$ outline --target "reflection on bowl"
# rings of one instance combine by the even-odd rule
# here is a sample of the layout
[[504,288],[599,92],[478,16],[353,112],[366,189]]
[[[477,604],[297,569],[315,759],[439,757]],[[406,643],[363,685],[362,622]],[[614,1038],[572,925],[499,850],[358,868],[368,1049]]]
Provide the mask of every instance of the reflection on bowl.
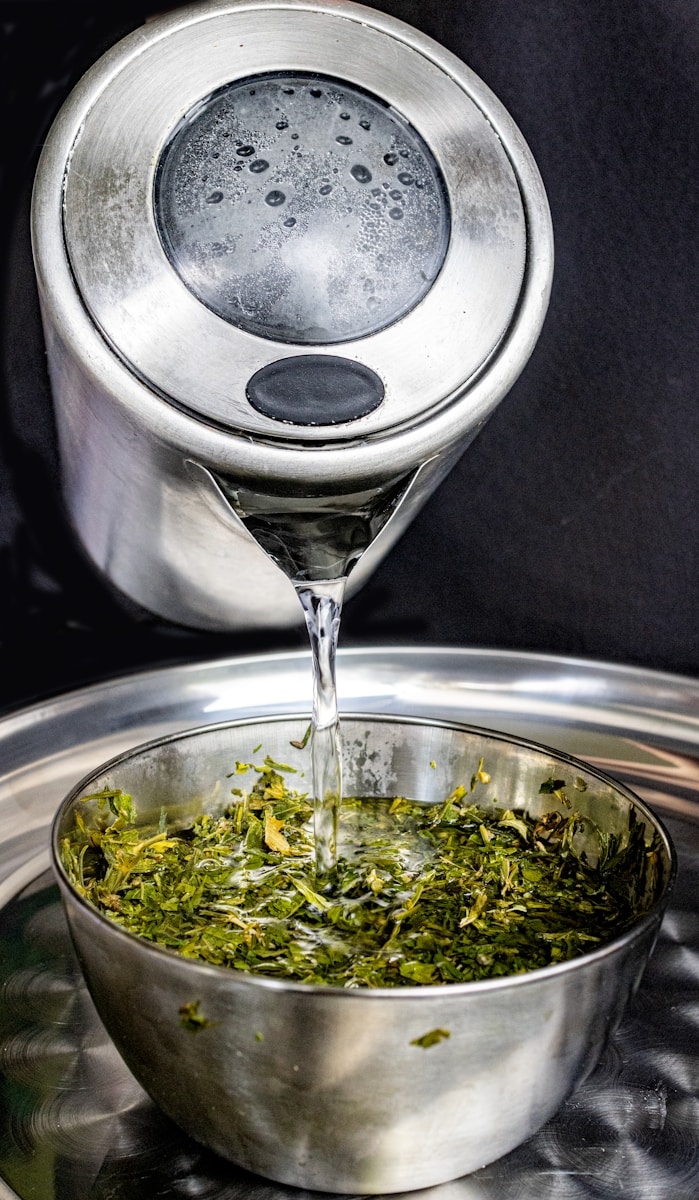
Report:
[[416,719],[353,715],[342,720],[346,795],[415,797],[426,803],[440,802],[484,760],[499,802],[537,818],[566,804],[557,794],[538,791],[544,779],[576,779],[575,809],[604,832],[623,839],[640,823],[657,865],[636,921],[619,936],[580,957],[526,973],[466,983],[392,988],[342,988],[267,977],[190,959],[131,934],[92,908],[72,885],[61,862],[60,847],[79,810],[87,826],[98,819],[98,803],[80,798],[110,787],[133,795],[142,823],[157,825],[163,806],[178,824],[205,812],[219,813],[230,800],[231,772],[259,746],[274,759],[309,772],[309,752],[292,746],[303,736],[307,717],[256,719],[193,730],[141,746],[109,762],[77,785],[55,816],[52,839],[54,865],[71,932],[89,988],[105,1026],[136,1078],[168,1115],[197,1140],[249,1170],[287,1184],[335,1192],[395,1192],[430,1186],[469,1172],[507,1153],[541,1126],[594,1066],[638,983],[654,943],[675,873],[675,856],[661,823],[631,791],[581,762],[522,740],[469,727]]

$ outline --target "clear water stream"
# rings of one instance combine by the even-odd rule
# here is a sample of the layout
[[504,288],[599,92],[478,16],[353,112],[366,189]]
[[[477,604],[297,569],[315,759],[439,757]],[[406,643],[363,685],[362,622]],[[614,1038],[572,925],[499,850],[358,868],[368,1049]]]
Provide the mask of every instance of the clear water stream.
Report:
[[305,617],[311,647],[313,667],[313,703],[311,741],[316,869],[319,876],[331,880],[337,857],[337,824],[342,795],[342,749],[336,685],[336,655],[345,587],[350,572],[392,516],[411,485],[415,472],[363,491],[339,496],[299,497],[273,495],[241,487],[222,477],[216,477],[221,490],[256,541],[293,583]]

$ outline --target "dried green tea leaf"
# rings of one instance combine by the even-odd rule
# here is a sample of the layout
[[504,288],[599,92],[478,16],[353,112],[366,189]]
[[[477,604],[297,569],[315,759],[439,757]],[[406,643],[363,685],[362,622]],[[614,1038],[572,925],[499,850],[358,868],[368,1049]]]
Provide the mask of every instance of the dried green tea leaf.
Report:
[[409,1045],[414,1045],[423,1048],[429,1048],[450,1037],[450,1031],[439,1028],[437,1028],[411,1041]]
[[[628,834],[608,835],[575,812],[550,811],[535,819],[515,807],[493,811],[471,803],[471,791],[488,777],[481,760],[471,778],[471,789],[459,784],[442,803],[425,805],[403,798],[344,800],[341,808],[338,866],[331,882],[316,879],[311,805],[306,795],[287,786],[282,765],[267,757],[261,766],[244,765],[258,777],[220,813],[200,816],[186,829],[170,827],[162,812],[153,828],[139,825],[131,797],[100,792],[96,813],[81,806],[74,829],[61,846],[62,863],[76,890],[107,917],[132,932],[188,957],[257,974],[349,988],[427,986],[517,974],[573,958],[622,933],[651,902],[659,881],[661,855],[656,844],[647,844],[645,826],[631,814]],[[181,1019],[190,1028],[208,1024],[194,1004],[182,1006]],[[542,783],[541,792],[558,795],[565,781],[552,778]]]
[[279,820],[273,816],[268,810],[265,814],[265,821],[264,840],[269,850],[276,851],[282,854],[288,855],[292,852],[289,843],[281,830],[284,824],[283,820]]
[[179,1009],[180,1024],[189,1031],[194,1033],[199,1032],[203,1029],[212,1026],[216,1024],[199,1012],[200,1001],[184,1003]]

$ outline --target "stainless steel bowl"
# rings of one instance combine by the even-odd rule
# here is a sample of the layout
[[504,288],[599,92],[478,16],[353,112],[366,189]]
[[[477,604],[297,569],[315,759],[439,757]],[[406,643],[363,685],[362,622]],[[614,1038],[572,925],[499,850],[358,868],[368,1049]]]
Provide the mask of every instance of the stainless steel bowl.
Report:
[[[97,1010],[129,1068],[158,1105],[195,1139],[249,1170],[287,1184],[335,1192],[394,1192],[426,1187],[463,1175],[507,1153],[539,1128],[595,1066],[643,972],[656,937],[675,873],[675,854],[662,824],[632,792],[584,763],[530,742],[471,727],[416,719],[357,715],[343,718],[345,792],[370,796],[409,795],[427,802],[441,801],[460,781],[469,781],[481,755],[493,782],[487,792],[536,816],[557,806],[556,796],[538,794],[543,779],[580,777],[588,786],[575,792],[576,808],[606,830],[623,835],[632,812],[659,845],[661,880],[645,914],[621,937],[578,959],[521,975],[466,984],[369,990],[333,988],[276,980],[186,959],[132,935],[99,914],[74,891],[60,862],[59,847],[82,796],[108,786],[131,792],[144,822],[158,817],[162,804],[177,817],[219,810],[226,804],[235,760],[249,761],[255,748],[308,772],[309,754],[291,747],[307,726],[307,716],[247,720],[193,730],[148,743],[112,760],[75,786],[55,817],[52,834],[53,861],[72,936]],[[197,1001],[211,1025],[194,1034],[180,1024],[181,1005]],[[437,1027],[450,1037],[423,1049],[415,1041]],[[81,812],[89,824],[91,802],[82,802]]]

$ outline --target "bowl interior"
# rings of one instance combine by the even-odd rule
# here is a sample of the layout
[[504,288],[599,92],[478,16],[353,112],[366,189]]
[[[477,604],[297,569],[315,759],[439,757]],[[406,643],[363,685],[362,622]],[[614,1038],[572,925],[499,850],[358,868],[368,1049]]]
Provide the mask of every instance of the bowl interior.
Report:
[[[535,818],[554,810],[568,815],[574,810],[584,819],[580,834],[581,845],[593,863],[599,852],[599,832],[620,839],[623,846],[635,824],[642,824],[646,842],[655,844],[660,869],[638,878],[634,902],[642,912],[648,910],[666,889],[673,869],[673,851],[663,825],[631,791],[589,765],[545,747],[502,734],[471,727],[418,719],[353,715],[342,718],[344,794],[371,797],[403,796],[427,804],[441,803],[461,783],[468,789],[481,761],[491,780],[474,794],[474,801],[484,808],[515,809]],[[140,824],[152,825],[165,807],[170,821],[188,823],[203,812],[218,814],[231,802],[231,788],[241,785],[236,763],[261,763],[266,755],[289,768],[288,785],[296,790],[312,793],[310,747],[299,748],[309,723],[306,715],[248,720],[204,727],[154,741],[121,755],[81,781],[63,803],[54,821],[53,842],[56,860],[59,843],[73,827],[76,806],[87,824],[105,820],[97,800],[83,801],[84,795],[117,788],[133,796]]]

